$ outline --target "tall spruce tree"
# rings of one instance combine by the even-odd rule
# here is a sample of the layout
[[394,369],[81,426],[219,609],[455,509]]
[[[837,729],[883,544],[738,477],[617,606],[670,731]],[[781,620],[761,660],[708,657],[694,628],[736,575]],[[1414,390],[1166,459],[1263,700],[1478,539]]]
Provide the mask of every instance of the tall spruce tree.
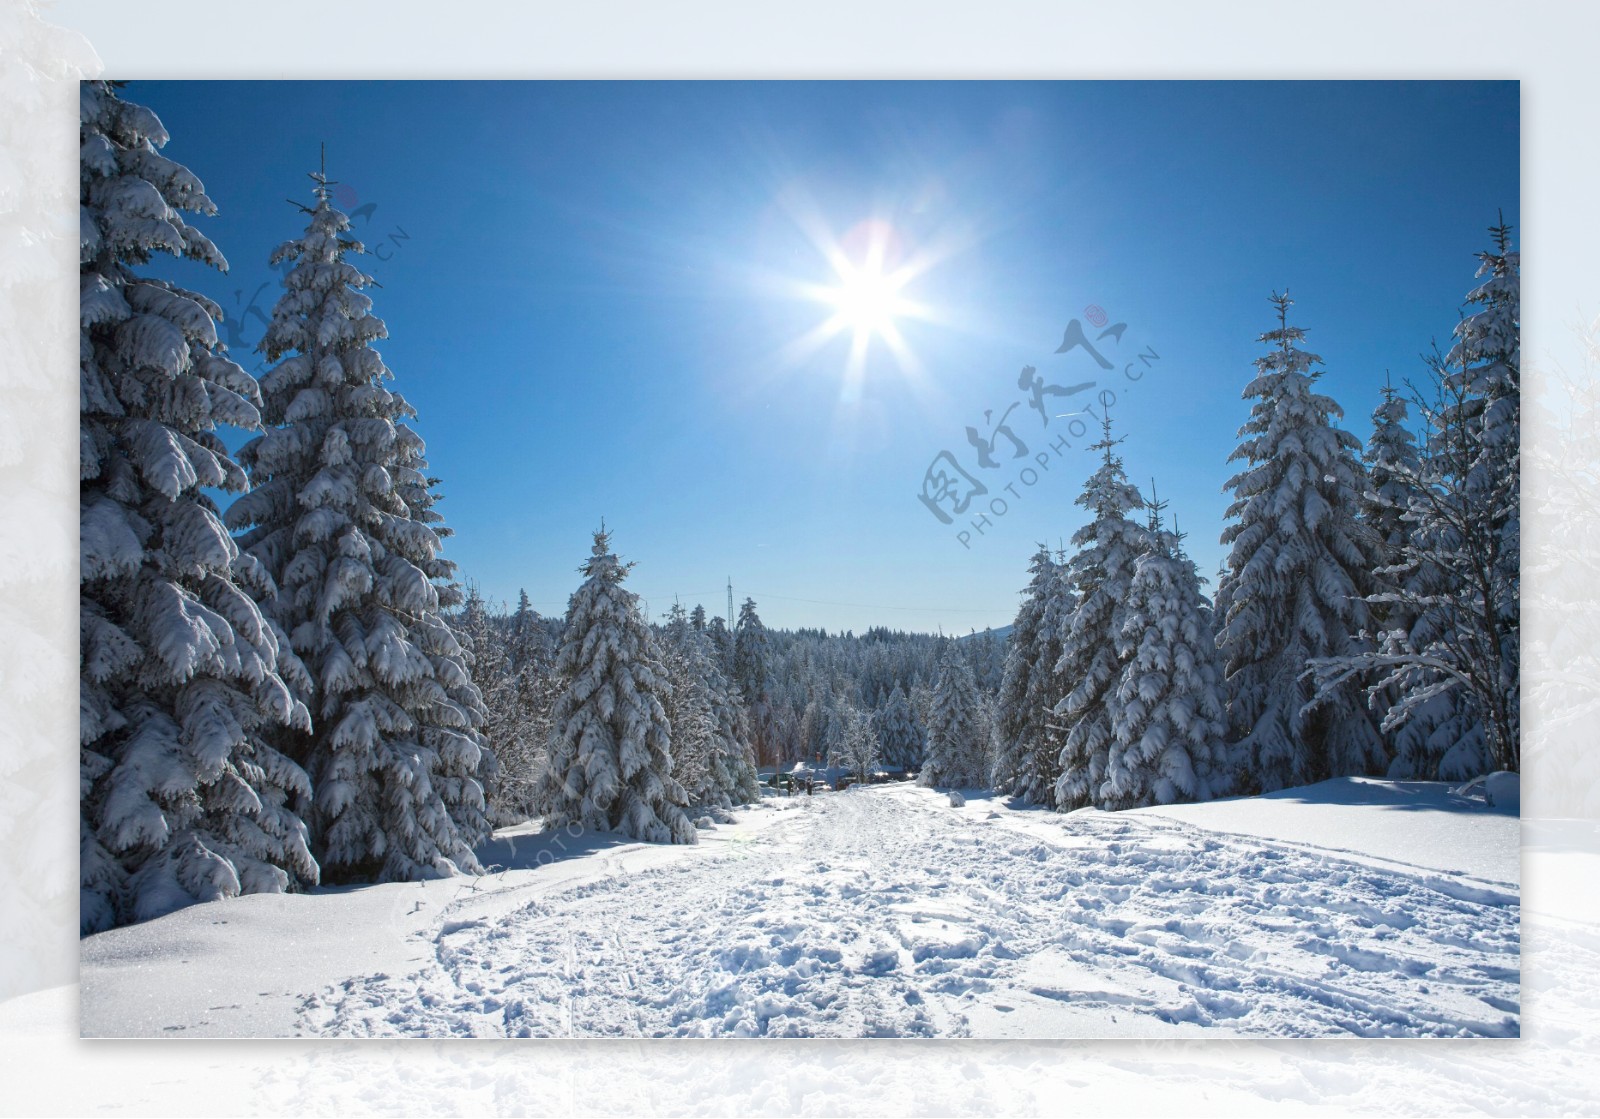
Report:
[[732,677],[744,699],[748,713],[752,744],[757,758],[776,764],[782,757],[782,736],[769,685],[769,647],[767,631],[759,616],[755,600],[747,598],[741,606],[732,638]]
[[1501,542],[1496,554],[1501,566],[1501,594],[1509,600],[1499,611],[1508,618],[1514,615],[1519,581],[1520,503],[1506,496],[1520,492],[1520,252],[1512,247],[1512,229],[1502,218],[1490,231],[1494,247],[1478,254],[1480,284],[1466,295],[1466,309],[1454,332],[1454,341],[1444,360],[1445,384],[1452,401],[1441,426],[1446,439],[1452,423],[1464,429],[1465,492],[1487,502],[1490,520]]
[[874,723],[879,739],[878,758],[888,767],[905,770],[915,769],[922,763],[924,740],[922,729],[918,725],[905,691],[897,681],[883,706],[876,715]]
[[554,668],[555,648],[548,622],[533,609],[525,591],[520,591],[518,606],[510,620],[507,649],[512,691],[506,699],[510,714],[507,733],[498,740],[489,739],[499,765],[497,825],[506,817],[526,819],[536,813],[534,796],[551,728],[550,713],[563,684]]
[[983,725],[979,694],[970,668],[954,642],[947,642],[939,667],[939,674],[931,692],[926,755],[918,780],[922,785],[952,787],[975,787],[984,785],[988,772],[986,729]]
[[704,634],[698,634],[699,648],[706,667],[706,678],[719,748],[715,771],[719,787],[728,801],[735,805],[758,802],[762,798],[751,739],[750,721],[736,685],[723,674],[715,659],[714,650]]
[[1474,558],[1450,566],[1474,570],[1457,577],[1466,583],[1462,605],[1452,611],[1457,627],[1480,633],[1472,642],[1482,644],[1485,680],[1491,659],[1499,669],[1492,688],[1458,688],[1472,694],[1478,708],[1489,763],[1510,770],[1520,769],[1520,416],[1520,252],[1512,245],[1512,228],[1501,218],[1490,230],[1493,247],[1478,254],[1480,283],[1466,298],[1467,309],[1454,332],[1454,342],[1445,359],[1445,386],[1459,415],[1443,415],[1439,439],[1464,445],[1457,455],[1466,464],[1460,489],[1487,519],[1478,526],[1484,537],[1482,544],[1463,540],[1458,548]]
[[[1414,433],[1408,428],[1409,412],[1406,399],[1387,382],[1380,391],[1381,399],[1371,416],[1373,430],[1364,447],[1362,457],[1367,473],[1367,483],[1359,504],[1359,519],[1379,548],[1380,571],[1397,563],[1410,531],[1404,516],[1409,507],[1420,461]],[[1386,628],[1392,612],[1374,609],[1371,621],[1380,628]],[[1392,585],[1392,578],[1382,574],[1374,581],[1380,586]],[[1392,620],[1404,621],[1402,614]]]
[[215,331],[222,312],[211,299],[137,270],[161,252],[226,269],[225,258],[183,215],[216,213],[198,178],[159,152],[169,137],[153,111],[122,99],[114,83],[93,80],[80,89],[80,666],[80,928],[85,933],[159,915],[194,902],[318,881],[300,812],[310,791],[306,774],[268,741],[273,728],[309,726],[308,713],[286,684],[300,667],[251,595],[271,591],[270,575],[232,541],[206,488],[241,491],[246,477],[215,432],[219,425],[258,429],[260,395],[255,379],[227,357]]
[[670,687],[665,667],[656,656],[650,628],[640,611],[637,596],[622,586],[630,567],[610,551],[610,536],[603,528],[595,533],[591,556],[580,570],[585,579],[570,601],[556,668],[567,684],[552,710],[552,737],[537,799],[547,827],[566,824],[624,833],[646,842],[697,843],[696,831],[686,812],[687,793],[673,775],[671,728],[663,702]]
[[491,609],[475,586],[469,586],[463,607],[449,618],[451,626],[469,660],[472,679],[482,698],[485,718],[479,730],[490,749],[493,763],[480,770],[488,816],[495,827],[521,823],[535,813],[531,799],[549,731],[548,713],[554,695],[545,632],[523,593],[515,615]]
[[739,687],[723,668],[723,658],[702,606],[698,605],[690,613],[688,638],[695,649],[712,710],[718,747],[713,765],[717,783],[724,803],[745,804],[760,801],[761,794],[752,741],[751,720]]
[[1054,806],[1061,743],[1051,725],[1053,708],[1066,693],[1055,673],[1062,650],[1062,632],[1073,605],[1073,596],[1062,569],[1042,544],[1030,564],[1031,578],[1013,625],[996,703],[996,736],[993,781],[997,790],[1033,804]]
[[1357,520],[1360,499],[1367,487],[1357,438],[1333,424],[1343,411],[1333,399],[1316,391],[1321,358],[1298,347],[1306,332],[1287,323],[1290,298],[1274,293],[1279,326],[1259,337],[1271,350],[1256,361],[1257,373],[1242,395],[1256,400],[1230,460],[1244,465],[1226,486],[1234,493],[1221,543],[1231,547],[1219,600],[1227,605],[1218,633],[1229,690],[1229,717],[1245,791],[1269,791],[1343,775],[1381,773],[1388,765],[1382,740],[1354,681],[1321,692],[1306,674],[1310,660],[1361,651],[1360,634],[1370,626],[1366,595],[1379,553]]
[[[508,738],[515,719],[514,688],[508,645],[477,586],[469,583],[461,609],[448,619],[474,684],[479,692],[485,715],[479,729],[486,742],[497,744]],[[502,793],[502,774],[497,763],[478,774],[484,789],[486,814],[497,827],[520,822],[504,805]]]
[[1489,768],[1520,769],[1520,565],[1520,254],[1511,247],[1510,231],[1503,221],[1491,229],[1495,247],[1479,254],[1481,284],[1467,296],[1468,312],[1457,326],[1452,350],[1432,362],[1438,399],[1431,407],[1419,400],[1430,426],[1420,462],[1410,482],[1402,518],[1410,529],[1396,573],[1399,585],[1375,594],[1374,605],[1413,616],[1410,632],[1386,631],[1382,648],[1359,655],[1326,658],[1315,666],[1318,683],[1326,691],[1379,671],[1378,688],[1400,695],[1385,715],[1385,728],[1396,733],[1401,747],[1396,773],[1455,780]]
[[797,727],[797,746],[803,760],[819,760],[825,756],[828,746],[829,698],[815,695],[806,702]]
[[1073,534],[1072,541],[1077,550],[1068,561],[1066,576],[1077,601],[1062,631],[1062,650],[1054,672],[1070,688],[1053,709],[1053,721],[1060,743],[1054,805],[1062,812],[1094,804],[1105,779],[1114,735],[1106,700],[1119,681],[1126,659],[1118,647],[1135,563],[1148,546],[1148,530],[1127,514],[1144,506],[1138,490],[1128,482],[1113,439],[1109,414],[1104,420],[1103,438],[1093,447],[1103,452],[1102,462],[1076,501],[1093,513],[1093,519]]
[[728,807],[759,799],[760,793],[748,739],[747,719],[734,689],[719,667],[703,626],[696,629],[692,615],[675,603],[660,634],[674,694],[665,704],[672,727],[674,769],[692,804]]
[[[1371,576],[1370,615],[1375,649],[1388,631],[1410,632],[1417,614],[1390,598],[1413,579],[1400,569],[1411,528],[1404,515],[1410,506],[1420,464],[1416,438],[1407,425],[1409,414],[1406,399],[1388,382],[1381,388],[1381,400],[1372,413],[1373,430],[1363,450],[1363,462],[1367,472],[1367,485],[1359,506],[1359,521],[1375,546],[1378,562]],[[1416,777],[1416,764],[1429,736],[1419,721],[1413,719],[1407,727],[1386,733],[1391,777]],[[1368,706],[1382,729],[1388,710],[1399,697],[1392,685],[1368,688]]]
[[711,615],[706,625],[706,635],[715,655],[717,664],[728,677],[737,684],[738,678],[735,669],[735,649],[733,636],[721,615]]
[[479,774],[495,765],[477,729],[486,715],[457,640],[440,612],[461,602],[452,564],[441,556],[441,523],[420,437],[404,421],[414,409],[384,383],[393,377],[372,344],[388,334],[363,290],[374,281],[346,258],[364,252],[345,215],[332,206],[330,180],[315,172],[306,232],[275,249],[270,262],[290,266],[259,349],[276,365],[262,378],[266,431],[239,451],[253,486],[228,509],[228,523],[277,583],[267,609],[284,629],[311,677],[304,696],[313,714],[315,732],[285,740],[313,778],[312,843],[328,879],[411,880],[479,870],[472,848],[490,831]]
[[747,598],[741,606],[734,635],[734,669],[735,679],[748,698],[754,699],[766,694],[768,678],[768,642],[766,629],[759,616],[755,600]]
[[675,604],[666,627],[656,635],[654,654],[664,668],[669,687],[662,689],[660,698],[670,730],[673,778],[684,788],[688,806],[703,807],[727,803],[725,783],[717,771],[720,755],[715,723],[702,666],[693,646],[685,637],[688,632],[687,618],[681,606]]
[[1226,786],[1225,699],[1214,640],[1203,605],[1199,576],[1192,561],[1182,552],[1180,537],[1162,527],[1162,504],[1151,493],[1148,547],[1135,563],[1118,640],[1118,654],[1125,662],[1120,679],[1105,699],[1112,735],[1105,777],[1094,799],[1100,808],[1115,809],[1206,799]]

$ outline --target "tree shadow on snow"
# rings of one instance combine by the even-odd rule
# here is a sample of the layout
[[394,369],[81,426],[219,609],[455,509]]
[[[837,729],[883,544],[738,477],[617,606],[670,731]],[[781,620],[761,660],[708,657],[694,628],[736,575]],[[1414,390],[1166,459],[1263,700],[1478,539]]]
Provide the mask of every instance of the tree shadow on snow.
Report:
[[573,858],[627,846],[635,846],[642,842],[622,833],[589,830],[573,826],[560,825],[547,830],[523,830],[527,825],[500,831],[475,849],[475,853],[487,872],[532,869]]
[[1455,792],[1460,783],[1433,781],[1417,781],[1354,777],[1343,777],[1251,797],[1225,799],[1270,802],[1370,807],[1402,811],[1497,812],[1481,801]]

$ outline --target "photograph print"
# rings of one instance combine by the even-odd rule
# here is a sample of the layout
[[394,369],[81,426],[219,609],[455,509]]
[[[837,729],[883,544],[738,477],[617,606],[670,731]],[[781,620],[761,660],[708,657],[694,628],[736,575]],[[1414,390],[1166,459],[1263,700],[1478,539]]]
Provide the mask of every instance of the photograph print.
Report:
[[802,82],[90,80],[80,86],[80,1031],[86,1037],[1516,1038],[1520,1036],[1520,88],[1515,81]]

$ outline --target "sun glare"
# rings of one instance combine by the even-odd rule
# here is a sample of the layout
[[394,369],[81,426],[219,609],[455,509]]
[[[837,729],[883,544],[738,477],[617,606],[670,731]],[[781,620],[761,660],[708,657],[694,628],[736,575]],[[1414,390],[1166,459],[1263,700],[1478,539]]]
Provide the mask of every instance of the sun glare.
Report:
[[864,378],[869,352],[877,342],[889,352],[903,374],[915,376],[920,368],[899,327],[904,320],[931,318],[929,309],[907,297],[906,287],[933,262],[927,254],[917,254],[907,262],[903,235],[883,220],[865,220],[836,239],[814,227],[813,241],[833,271],[829,283],[800,285],[800,290],[810,299],[832,310],[823,321],[790,348],[795,358],[807,357],[840,335],[850,339],[842,390],[845,399],[854,399]]
[[963,239],[945,231],[930,239],[919,238],[880,215],[863,218],[839,233],[833,229],[804,191],[788,191],[780,200],[827,270],[809,281],[790,275],[772,275],[776,291],[816,305],[822,312],[815,324],[782,346],[775,362],[780,369],[828,368],[816,359],[842,341],[847,343],[840,387],[841,402],[858,400],[870,366],[879,367],[874,360],[875,351],[888,358],[901,377],[917,386],[924,371],[907,335],[908,325],[944,322],[945,314],[915,297],[914,287],[934,268],[966,245]]
[[840,326],[851,330],[856,336],[885,337],[895,333],[896,317],[913,310],[913,306],[899,296],[908,276],[884,274],[880,261],[870,260],[859,266],[846,262],[840,272],[838,283],[828,291],[825,297],[836,309]]

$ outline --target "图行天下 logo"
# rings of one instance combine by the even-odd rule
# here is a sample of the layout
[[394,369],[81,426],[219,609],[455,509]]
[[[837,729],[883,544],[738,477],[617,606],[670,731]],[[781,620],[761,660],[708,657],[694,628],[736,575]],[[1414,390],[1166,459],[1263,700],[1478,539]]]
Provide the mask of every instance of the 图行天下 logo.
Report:
[[[1114,322],[1100,306],[1091,303],[1082,313],[1095,332],[1092,338],[1080,319],[1071,319],[1053,356],[1063,359],[1048,376],[1032,365],[1023,366],[1016,382],[1020,395],[1001,409],[984,409],[982,426],[966,425],[967,464],[950,449],[939,450],[924,474],[918,500],[942,525],[955,526],[954,538],[969,550],[975,536],[982,536],[1049,471],[1053,463],[1091,430],[1087,418],[1098,424],[1117,399],[1116,390],[1097,379],[1079,380],[1085,373],[1118,374],[1117,354],[1128,353],[1119,370],[1123,382],[1138,382],[1161,357],[1151,346],[1123,346],[1128,323]],[[1025,422],[1030,411],[1039,417],[1039,428]],[[1054,411],[1077,403],[1076,411]]]

